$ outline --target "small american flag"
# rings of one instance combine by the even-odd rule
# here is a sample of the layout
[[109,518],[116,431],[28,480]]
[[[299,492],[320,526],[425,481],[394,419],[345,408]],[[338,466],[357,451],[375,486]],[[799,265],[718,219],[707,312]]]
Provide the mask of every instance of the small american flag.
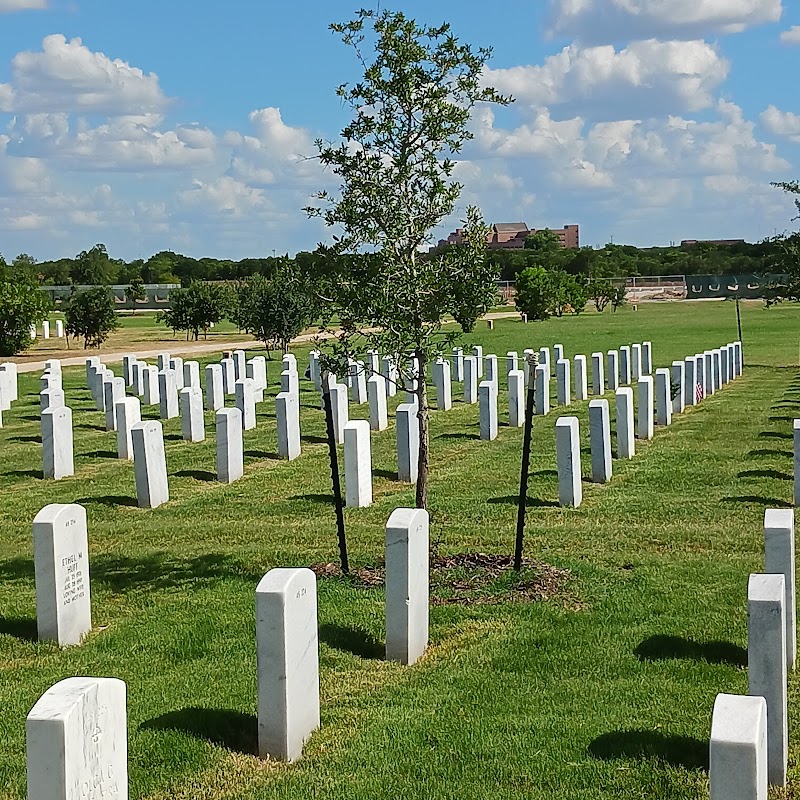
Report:
[[697,404],[703,399],[704,395],[704,391],[702,383],[696,383],[696,398]]

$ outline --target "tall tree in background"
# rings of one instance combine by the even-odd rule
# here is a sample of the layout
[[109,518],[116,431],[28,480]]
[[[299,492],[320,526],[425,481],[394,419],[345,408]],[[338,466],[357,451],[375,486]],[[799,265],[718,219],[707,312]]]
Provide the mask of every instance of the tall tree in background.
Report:
[[[800,230],[790,234],[783,234],[776,237],[772,240],[776,248],[771,259],[771,267],[774,272],[784,274],[788,277],[786,285],[774,285],[773,288],[776,292],[776,297],[771,299],[771,303],[784,299],[796,301],[800,299]],[[794,201],[798,214],[792,221],[800,220],[800,181],[794,180],[786,182],[773,182],[773,186],[795,195]]]
[[481,73],[492,52],[484,47],[476,51],[453,36],[448,25],[425,27],[399,13],[361,10],[353,21],[330,26],[355,53],[365,72],[355,85],[341,84],[336,92],[354,116],[343,131],[340,145],[317,141],[320,162],[341,180],[338,197],[323,191],[316,195],[321,205],[306,210],[337,230],[333,245],[318,247],[317,277],[326,312],[323,328],[337,318],[342,331],[330,353],[338,371],[344,369],[348,358],[372,347],[395,356],[401,369],[413,355],[417,360],[420,374],[416,389],[420,435],[416,506],[427,508],[429,448],[429,411],[426,382],[430,363],[458,334],[442,327],[449,314],[468,332],[495,299],[495,271],[485,258],[486,230],[478,209],[468,209],[464,244],[422,258],[422,250],[431,242],[433,230],[453,212],[463,186],[453,179],[454,157],[472,136],[467,125],[476,102],[507,103],[511,101],[481,83]]
[[10,267],[0,255],[0,356],[5,357],[16,355],[29,347],[33,340],[30,334],[30,328],[45,319],[51,307],[49,296],[38,289],[38,285],[33,275],[34,261],[28,257],[19,256]]
[[306,275],[301,273],[298,263],[283,257],[268,277],[257,275],[244,282],[239,292],[240,304],[240,318],[244,328],[264,344],[269,352],[273,348],[279,348],[286,354],[291,340],[300,334],[316,317],[316,304]]
[[71,277],[73,285],[80,286],[102,286],[110,284],[115,273],[115,269],[108,255],[105,245],[97,244],[88,251],[83,251],[78,255],[72,268]]
[[99,286],[85,290],[74,291],[62,306],[65,316],[65,330],[68,337],[84,338],[84,349],[99,348],[112,332],[119,327],[113,298],[107,288]]
[[157,313],[157,321],[162,322],[175,331],[186,331],[186,338],[198,340],[201,331],[206,334],[212,323],[216,324],[229,315],[233,304],[231,288],[225,284],[212,284],[201,281],[195,281],[186,288],[170,291],[170,308]]

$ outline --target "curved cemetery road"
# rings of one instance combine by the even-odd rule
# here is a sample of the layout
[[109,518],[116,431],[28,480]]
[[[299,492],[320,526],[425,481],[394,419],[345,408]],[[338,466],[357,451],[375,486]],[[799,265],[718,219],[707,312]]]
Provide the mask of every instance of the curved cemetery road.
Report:
[[[159,354],[167,351],[172,354],[181,356],[186,355],[211,353],[240,348],[251,348],[256,342],[253,338],[234,341],[227,341],[223,343],[185,344],[166,343],[154,350],[138,351],[134,348],[112,352],[94,351],[82,351],[82,355],[60,359],[63,367],[84,365],[86,359],[92,355],[100,355],[104,363],[121,362],[124,355],[135,353],[137,357],[144,360],[156,358]],[[45,367],[45,360],[32,362],[18,363],[17,368],[20,373],[43,371]],[[518,312],[494,312],[486,315],[482,319],[496,319],[519,316]],[[291,344],[310,342],[320,334],[303,334],[293,339]]]

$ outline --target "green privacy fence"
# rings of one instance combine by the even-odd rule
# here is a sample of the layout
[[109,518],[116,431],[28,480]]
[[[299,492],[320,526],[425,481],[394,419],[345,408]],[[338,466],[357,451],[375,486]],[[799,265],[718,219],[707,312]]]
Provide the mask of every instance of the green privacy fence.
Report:
[[784,275],[760,274],[742,274],[740,275],[710,275],[686,276],[687,299],[733,298],[738,297],[744,299],[760,299],[774,297],[778,292],[778,288],[786,285],[788,276]]

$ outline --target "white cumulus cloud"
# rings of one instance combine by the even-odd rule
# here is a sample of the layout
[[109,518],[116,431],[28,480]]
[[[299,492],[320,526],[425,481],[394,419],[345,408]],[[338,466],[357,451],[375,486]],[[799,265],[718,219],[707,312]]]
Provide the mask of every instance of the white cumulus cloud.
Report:
[[714,46],[702,41],[659,41],[653,39],[635,42],[618,51],[611,45],[592,47],[570,44],[559,53],[546,58],[544,64],[484,71],[484,81],[504,93],[513,95],[519,103],[556,109],[565,116],[581,115],[610,120],[696,110],[711,106],[714,102],[713,91],[728,77],[729,65]]
[[780,110],[774,105],[770,105],[766,110],[761,113],[760,118],[762,125],[770,132],[776,135],[786,137],[792,141],[800,143],[800,116],[791,112],[784,112]]
[[0,14],[5,13],[9,13],[24,10],[35,10],[47,8],[47,0],[0,0]]
[[782,0],[551,0],[551,33],[574,37],[587,42],[605,42],[654,37],[690,39],[716,33],[737,33],[759,24],[779,21],[782,11]]
[[91,51],[79,38],[68,40],[61,33],[44,37],[41,52],[26,51],[18,53],[12,60],[10,83],[0,85],[0,110],[12,113],[63,112],[90,113],[112,115],[159,113],[168,107],[169,101],[160,88],[158,77],[153,73],[146,74],[141,70],[119,59],[112,59],[100,52]]
[[780,35],[780,41],[786,44],[795,45],[800,44],[800,25],[796,25],[784,31]]

